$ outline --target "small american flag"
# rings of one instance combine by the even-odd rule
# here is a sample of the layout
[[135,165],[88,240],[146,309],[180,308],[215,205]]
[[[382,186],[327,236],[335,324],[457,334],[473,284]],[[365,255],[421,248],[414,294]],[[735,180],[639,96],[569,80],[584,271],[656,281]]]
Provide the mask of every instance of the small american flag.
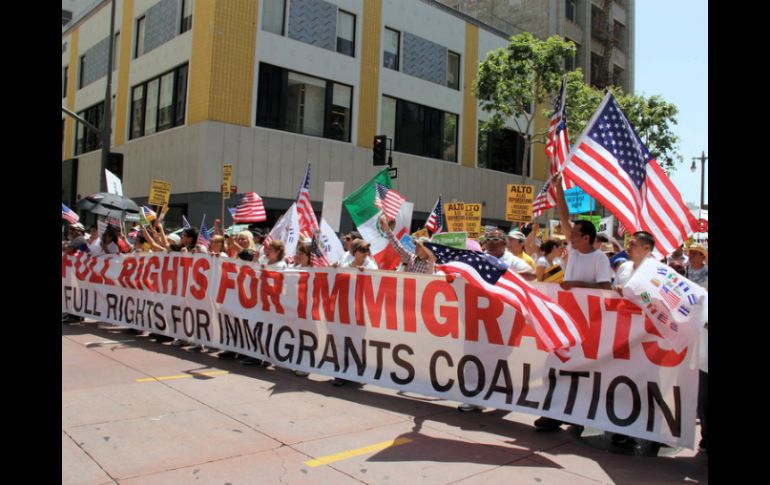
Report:
[[[554,113],[550,122],[545,152],[551,161],[550,166],[550,173],[551,177],[561,170],[569,152],[569,141],[566,120],[566,75],[562,82],[561,87],[554,105]],[[541,191],[533,201],[533,217],[537,217],[547,209],[556,206],[556,195],[555,188],[548,180]],[[564,183],[567,188],[571,188],[575,185],[565,178]]]
[[379,183],[375,183],[375,206],[381,209],[389,220],[395,220],[402,204],[406,199],[399,194],[394,189],[389,189],[385,186]]
[[76,224],[79,220],[79,216],[62,202],[62,219],[66,220],[70,224]]
[[663,286],[660,291],[660,294],[666,302],[672,309],[677,307],[682,299],[674,293],[669,287]]
[[424,227],[433,233],[440,233],[443,228],[443,215],[442,200],[442,196],[440,195]]
[[318,243],[318,238],[321,234],[317,232],[314,236],[311,241],[311,265],[314,267],[325,267],[329,266],[329,262],[325,256],[323,251]]
[[299,219],[300,234],[308,238],[312,238],[314,233],[319,230],[318,222],[313,209],[309,194],[311,171],[311,162],[307,163],[306,173],[296,199]]
[[199,232],[199,236],[197,240],[197,244],[206,248],[208,248],[210,243],[211,238],[211,234],[202,222]]
[[524,316],[526,322],[532,325],[544,345],[550,350],[555,350],[572,347],[584,340],[583,332],[565,310],[527,283],[524,279],[495,257],[481,252],[457,249],[431,243],[424,243],[425,247],[432,251],[436,258],[436,268],[445,272],[460,275],[470,284],[487,293],[490,298],[498,298],[511,305]]
[[631,233],[642,230],[654,235],[656,252],[665,257],[682,244],[686,237],[695,230],[697,222],[685,205],[680,194],[643,144],[612,95],[608,93],[575,145],[565,165],[564,173],[608,209]]
[[249,192],[245,194],[237,208],[233,219],[235,223],[248,223],[265,221],[267,218],[263,202],[260,196],[253,192]]
[[145,218],[148,222],[151,222],[157,218],[157,214],[149,208],[146,206],[142,206],[142,210]]

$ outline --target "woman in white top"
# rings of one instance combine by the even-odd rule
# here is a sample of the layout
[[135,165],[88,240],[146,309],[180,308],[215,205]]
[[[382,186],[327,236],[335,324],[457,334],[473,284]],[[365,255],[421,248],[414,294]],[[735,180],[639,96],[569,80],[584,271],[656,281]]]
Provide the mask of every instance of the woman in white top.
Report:
[[341,265],[342,268],[357,268],[362,271],[365,269],[379,269],[376,263],[370,256],[370,244],[362,239],[356,239],[351,242],[351,248],[354,252],[354,258],[351,260],[346,262]]
[[265,250],[265,254],[266,258],[265,262],[261,265],[262,269],[281,270],[286,269],[287,265],[284,259],[285,248],[283,242],[279,240],[272,240]]

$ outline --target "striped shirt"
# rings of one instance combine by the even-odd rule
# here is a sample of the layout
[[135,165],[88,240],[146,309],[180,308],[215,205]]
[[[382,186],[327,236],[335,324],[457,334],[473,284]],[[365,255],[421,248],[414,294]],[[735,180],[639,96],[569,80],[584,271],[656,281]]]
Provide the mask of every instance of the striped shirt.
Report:
[[403,263],[407,265],[406,270],[407,272],[427,274],[433,274],[434,271],[429,260],[423,260],[417,257],[417,255],[408,250],[398,241],[392,231],[388,231],[388,238],[392,246],[399,254]]

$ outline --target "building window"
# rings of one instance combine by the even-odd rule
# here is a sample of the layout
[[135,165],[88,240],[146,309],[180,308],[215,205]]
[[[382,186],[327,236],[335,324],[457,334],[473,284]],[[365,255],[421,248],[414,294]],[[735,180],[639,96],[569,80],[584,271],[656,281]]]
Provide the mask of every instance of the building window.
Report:
[[519,175],[526,176],[523,169],[524,147],[524,139],[518,132],[506,129],[485,133],[479,127],[478,160],[478,167]]
[[457,143],[458,115],[425,106],[415,103],[383,96],[383,113],[381,121],[382,132],[394,138],[394,150],[415,155],[440,159],[452,162],[457,162]]
[[78,89],[82,89],[84,85],[84,81],[85,59],[85,55],[81,56],[80,55],[79,70],[79,74]]
[[338,10],[337,23],[337,40],[336,51],[343,54],[353,57],[355,56],[355,16],[342,10]]
[[260,63],[257,116],[256,125],[297,133],[349,142],[350,138],[352,117],[352,87],[347,85],[286,70],[269,64]]
[[566,0],[566,18],[572,22],[576,22],[577,0]]
[[623,80],[623,69],[616,65],[614,65],[613,68],[613,79],[612,84],[616,86],[622,86]]
[[[80,154],[99,149],[102,145],[101,140],[101,136],[81,123],[77,122],[76,138],[75,155]],[[104,103],[102,102],[78,113],[78,115],[97,128],[101,128],[104,111]]]
[[397,71],[399,70],[400,32],[386,27],[383,42],[383,48],[384,52],[383,61],[383,66]]
[[120,32],[116,32],[114,36],[113,47],[112,70],[114,71],[117,69],[119,57],[120,36]]
[[63,69],[62,90],[62,98],[66,98],[67,96],[68,73],[68,68],[66,65]]
[[132,91],[131,108],[130,138],[132,139],[162,131],[184,124],[187,88],[188,66],[185,64],[169,72],[134,87]]
[[447,78],[447,87],[454,89],[459,90],[460,66],[460,55],[454,52],[448,51]]
[[193,3],[194,0],[181,0],[181,17],[180,34],[181,34],[191,29],[192,25]]
[[262,29],[280,35],[284,35],[285,15],[285,0],[265,0],[263,10],[263,18]]
[[131,111],[132,115],[130,139],[136,138],[142,136],[143,132],[144,118],[144,91],[145,85],[139,85],[133,89],[132,98],[132,107]]
[[138,58],[140,56],[144,53],[144,39],[145,21],[145,17],[143,16],[137,20],[135,54],[134,58]]

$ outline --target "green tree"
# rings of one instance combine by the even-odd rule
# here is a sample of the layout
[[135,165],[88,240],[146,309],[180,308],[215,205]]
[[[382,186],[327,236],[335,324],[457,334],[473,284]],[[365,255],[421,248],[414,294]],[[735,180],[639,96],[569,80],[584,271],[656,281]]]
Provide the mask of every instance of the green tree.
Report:
[[486,132],[503,129],[507,119],[512,119],[517,130],[525,140],[523,166],[528,166],[530,148],[533,142],[544,142],[543,133],[529,135],[535,116],[535,106],[550,100],[550,94],[558,90],[565,71],[564,64],[566,56],[574,57],[576,50],[574,43],[566,41],[558,36],[553,36],[544,41],[536,38],[531,33],[526,32],[511,37],[507,47],[490,52],[480,66],[477,80],[473,84],[474,93],[483,110],[492,114],[489,120],[481,123],[481,129]]
[[[644,144],[663,170],[670,174],[683,159],[679,151],[679,138],[672,132],[672,126],[677,124],[678,108],[672,103],[668,103],[660,94],[648,97],[624,93],[621,87],[613,86],[600,90],[584,84],[582,71],[578,70],[568,73],[567,94],[567,119],[569,139],[574,143],[592,117],[607,92],[611,92],[629,121]],[[554,110],[544,112],[544,116],[550,117]]]
[[[535,143],[545,143],[547,139],[547,128],[529,135],[535,116],[534,106],[547,104],[543,114],[547,119],[553,115],[553,98],[559,90],[565,71],[564,64],[565,58],[575,56],[576,48],[574,44],[557,36],[553,36],[544,41],[536,38],[529,32],[511,37],[507,47],[490,52],[479,67],[478,77],[473,86],[474,92],[483,110],[492,114],[488,121],[481,123],[481,129],[485,132],[502,129],[509,118],[525,140],[523,165],[528,167],[530,147]],[[581,68],[567,73],[567,118],[569,137],[572,142],[576,141],[608,90],[612,92],[621,108],[645,145],[664,170],[669,173],[683,160],[678,150],[678,138],[671,130],[672,125],[676,125],[677,107],[657,95],[648,97],[625,94],[620,87],[612,86],[599,90],[585,84]]]

